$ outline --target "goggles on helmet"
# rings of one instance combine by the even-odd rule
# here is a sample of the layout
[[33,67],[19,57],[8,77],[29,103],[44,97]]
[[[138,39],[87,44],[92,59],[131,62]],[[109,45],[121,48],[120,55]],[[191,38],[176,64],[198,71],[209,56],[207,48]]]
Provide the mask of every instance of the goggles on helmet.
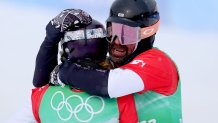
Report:
[[125,45],[138,43],[141,40],[149,37],[156,33],[158,29],[160,21],[158,21],[158,22],[151,26],[142,28],[138,27],[133,27],[126,25],[118,23],[111,22],[111,25],[107,27],[107,38],[106,38],[109,43],[110,41],[110,43],[114,41],[116,37],[119,39],[121,45]]
[[71,40],[76,40],[91,39],[98,38],[102,38],[106,37],[105,30],[102,28],[97,28],[95,29],[86,29],[82,30],[70,31],[66,32],[64,36],[63,43],[66,42],[73,41]]

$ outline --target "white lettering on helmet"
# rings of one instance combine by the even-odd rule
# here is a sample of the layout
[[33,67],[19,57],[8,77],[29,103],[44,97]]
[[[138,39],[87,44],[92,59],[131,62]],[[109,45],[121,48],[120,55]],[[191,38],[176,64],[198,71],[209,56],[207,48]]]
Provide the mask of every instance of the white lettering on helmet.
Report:
[[118,13],[119,18],[120,17],[124,17],[124,13]]

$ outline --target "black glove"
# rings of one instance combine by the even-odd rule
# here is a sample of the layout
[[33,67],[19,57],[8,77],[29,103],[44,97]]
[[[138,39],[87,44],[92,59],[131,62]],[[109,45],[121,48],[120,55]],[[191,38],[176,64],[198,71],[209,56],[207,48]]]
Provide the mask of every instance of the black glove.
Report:
[[82,27],[88,25],[92,22],[92,20],[91,16],[84,11],[80,9],[68,9],[64,10],[49,22],[46,27],[46,36],[51,39],[51,41],[55,42],[54,44],[60,43],[59,42],[60,40],[63,36],[65,31],[70,27],[76,27],[74,28]]
[[66,85],[60,81],[59,76],[58,74],[60,65],[57,65],[51,73],[50,76],[50,80],[49,84],[52,85],[61,85],[62,87]]
[[70,27],[74,26],[75,28],[88,25],[92,22],[92,19],[90,15],[89,15],[85,12],[79,9],[67,9],[63,11],[48,23],[46,27],[46,36],[43,42],[37,55],[36,62],[35,70],[34,74],[33,81],[34,86],[39,87],[49,83],[50,75],[50,74],[57,64],[58,44],[61,39],[63,36],[65,31]]
[[81,89],[88,93],[101,96],[105,96],[108,97],[108,90],[107,92],[108,86],[108,82],[109,70],[97,69],[95,69],[90,66],[83,66],[83,62],[81,66],[81,62],[79,63],[74,63],[67,60],[61,64],[59,70],[58,76],[61,81],[62,82],[67,85],[69,85],[72,87],[76,87]]

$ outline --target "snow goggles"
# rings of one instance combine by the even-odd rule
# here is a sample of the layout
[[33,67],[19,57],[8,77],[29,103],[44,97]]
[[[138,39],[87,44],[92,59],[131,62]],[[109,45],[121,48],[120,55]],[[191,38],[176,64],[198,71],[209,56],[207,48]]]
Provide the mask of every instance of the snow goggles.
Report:
[[107,36],[106,38],[109,43],[113,42],[117,36],[118,40],[119,39],[121,45],[125,45],[138,43],[141,40],[151,36],[157,32],[159,25],[160,21],[158,21],[158,22],[148,27],[141,28],[139,27],[133,27],[126,25],[118,23],[116,23],[112,22],[110,26],[107,27]]
[[106,37],[106,33],[104,29],[102,28],[98,28],[94,29],[86,29],[82,30],[70,31],[66,32],[63,39],[63,43],[66,42],[68,42],[74,40],[78,40],[91,39],[98,38],[102,38]]

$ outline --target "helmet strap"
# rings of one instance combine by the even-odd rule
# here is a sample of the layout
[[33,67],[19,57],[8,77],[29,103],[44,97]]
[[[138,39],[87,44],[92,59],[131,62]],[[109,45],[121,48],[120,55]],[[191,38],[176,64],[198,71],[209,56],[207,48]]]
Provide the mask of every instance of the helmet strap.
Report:
[[87,44],[87,33],[86,26],[83,30],[84,31],[85,43],[85,47]]
[[135,47],[133,51],[134,52],[135,52],[138,46],[138,42],[137,44],[136,42]]

